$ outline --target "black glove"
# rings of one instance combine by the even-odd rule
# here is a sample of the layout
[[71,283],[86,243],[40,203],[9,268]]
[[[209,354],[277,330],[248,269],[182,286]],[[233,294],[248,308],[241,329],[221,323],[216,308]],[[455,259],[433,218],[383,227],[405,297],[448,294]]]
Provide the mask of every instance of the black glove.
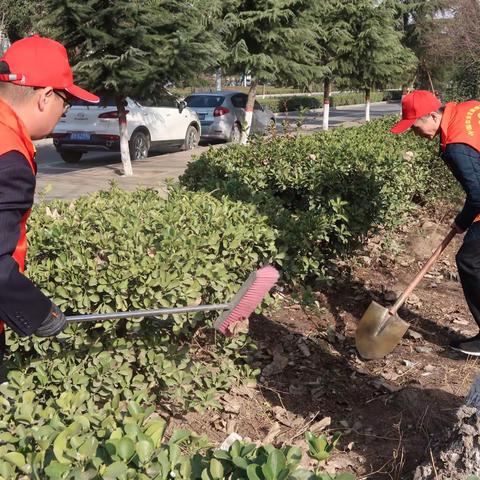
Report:
[[50,312],[45,320],[40,324],[39,328],[35,331],[35,335],[41,337],[45,337],[54,336],[60,333],[65,327],[67,323],[67,319],[59,307],[52,303],[52,306]]

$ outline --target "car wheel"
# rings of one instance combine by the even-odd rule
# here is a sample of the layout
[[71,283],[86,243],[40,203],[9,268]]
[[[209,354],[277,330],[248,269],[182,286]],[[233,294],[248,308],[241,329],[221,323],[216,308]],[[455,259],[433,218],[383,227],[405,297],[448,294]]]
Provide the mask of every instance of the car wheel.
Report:
[[240,143],[241,139],[241,129],[238,123],[234,123],[234,124],[231,131],[229,141],[236,144]]
[[80,160],[83,154],[83,152],[73,151],[59,151],[59,153],[63,160],[67,163],[78,163]]
[[187,130],[184,143],[182,147],[183,150],[191,150],[197,147],[199,142],[199,133],[196,127],[192,125],[190,125]]
[[148,135],[141,131],[135,131],[132,135],[129,142],[130,156],[132,161],[135,160],[147,158],[150,145],[150,141]]

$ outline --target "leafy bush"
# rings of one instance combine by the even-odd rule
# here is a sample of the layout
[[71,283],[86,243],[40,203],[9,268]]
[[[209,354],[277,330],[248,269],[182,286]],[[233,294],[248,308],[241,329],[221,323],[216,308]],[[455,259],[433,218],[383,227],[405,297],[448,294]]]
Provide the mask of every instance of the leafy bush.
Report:
[[[276,257],[275,232],[269,226],[265,217],[260,217],[254,208],[206,194],[194,194],[178,189],[172,189],[169,200],[165,201],[153,190],[139,190],[132,194],[114,188],[69,204],[60,202],[36,208],[30,224],[30,242],[28,275],[49,294],[56,303],[68,312],[85,313],[179,306],[198,301],[215,303],[229,299],[252,270]],[[178,331],[183,324],[182,317],[175,318],[175,327]]]
[[[318,109],[323,107],[323,95],[315,95],[313,96],[299,96],[259,99],[261,104],[268,107],[275,112],[295,111],[305,109]],[[333,94],[330,98],[330,104],[332,108],[343,106],[365,103],[364,93],[360,92],[342,92]],[[387,91],[383,92],[371,92],[371,101],[375,102],[391,100],[399,100],[401,97],[401,91]]]
[[[219,396],[241,381],[255,378],[258,373],[246,364],[245,355],[249,345],[245,337],[240,335],[229,341],[218,341],[210,331],[204,333],[201,328],[210,323],[210,315],[198,314],[173,318],[71,325],[55,339],[20,339],[7,330],[10,353],[5,364],[8,382],[0,385],[0,479],[32,478],[65,479],[119,479],[174,478],[170,473],[209,464],[210,457],[181,455],[179,445],[197,450],[205,447],[205,441],[178,431],[167,444],[161,443],[166,422],[153,411],[158,409],[165,416],[193,409],[201,411],[219,407]],[[30,225],[29,275],[68,313],[138,309],[202,302],[223,302],[229,300],[251,270],[266,262],[281,261],[275,246],[276,233],[255,208],[226,198],[218,200],[209,194],[188,192],[178,187],[172,189],[168,200],[161,199],[156,191],[143,189],[130,193],[115,188],[69,203],[58,202],[37,206]]]
[[[314,472],[298,469],[302,454],[298,447],[285,447],[277,449],[270,445],[261,446],[235,441],[227,451],[214,449],[207,439],[186,430],[175,430],[167,441],[164,435],[168,423],[154,412],[154,407],[143,408],[135,401],[120,403],[118,399],[108,400],[101,410],[85,392],[65,393],[58,397],[54,405],[45,407],[38,402],[33,391],[24,392],[20,402],[16,389],[4,384],[0,386],[0,428],[0,479],[7,480],[22,478],[39,478],[53,480],[67,479],[142,480],[152,479],[165,480],[176,478],[184,480],[210,480],[237,479],[262,480],[299,479],[310,480],[335,478],[339,480],[352,480],[354,476],[347,474],[331,477],[320,472],[320,467]],[[318,437],[308,434],[309,456],[318,461],[327,460],[337,440],[336,435],[331,442],[324,436]]]
[[[371,122],[361,127],[344,128],[308,136],[282,137],[255,141],[249,146],[233,146],[222,149],[211,149],[192,162],[181,179],[182,184],[195,191],[203,190],[255,205],[259,213],[268,217],[272,228],[278,231],[277,247],[286,253],[283,269],[284,275],[290,279],[324,275],[328,260],[351,250],[360,244],[365,235],[380,227],[391,228],[401,223],[407,213],[412,211],[416,202],[423,202],[435,194],[446,195],[453,183],[446,169],[437,157],[437,146],[409,135],[393,135],[388,132],[394,120],[390,118]],[[413,158],[411,162],[403,160],[408,150],[407,158]]]
[[[274,231],[254,208],[225,199],[217,200],[210,195],[187,192],[179,188],[172,189],[168,200],[161,199],[156,191],[142,189],[132,193],[113,188],[68,204],[60,202],[36,207],[30,226],[29,276],[67,313],[109,312],[230,301],[249,273],[261,264],[281,260],[276,251]],[[128,400],[141,391],[143,400],[156,401],[168,399],[173,409],[204,408],[217,405],[215,395],[239,379],[251,377],[255,374],[241,359],[245,338],[240,336],[213,349],[211,354],[223,359],[215,369],[211,369],[205,360],[190,365],[196,349],[187,341],[193,331],[210,323],[211,315],[199,313],[168,318],[85,324],[73,324],[55,339],[22,339],[9,333],[8,342],[12,354],[7,364],[8,370],[22,372],[24,384],[29,384],[38,398],[46,400],[70,389],[89,391],[97,402],[116,394]]]

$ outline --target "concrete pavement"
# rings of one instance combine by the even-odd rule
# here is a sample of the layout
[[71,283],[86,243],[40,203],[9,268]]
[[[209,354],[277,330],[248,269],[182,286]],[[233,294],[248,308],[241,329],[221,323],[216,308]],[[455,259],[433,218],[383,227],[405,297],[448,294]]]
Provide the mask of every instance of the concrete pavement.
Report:
[[[133,163],[134,177],[126,177],[122,175],[122,166],[119,153],[90,153],[84,156],[78,164],[66,164],[57,153],[50,138],[36,142],[38,152],[37,161],[39,169],[37,179],[37,191],[36,200],[73,199],[83,195],[107,188],[111,181],[116,181],[120,187],[130,191],[140,186],[156,187],[161,193],[166,193],[166,179],[177,179],[182,174],[193,155],[197,155],[209,148],[204,146],[191,151],[170,153],[153,156]],[[280,133],[284,131],[284,124],[290,130],[295,130],[297,122],[302,122],[301,132],[309,133],[322,129],[322,111],[311,111],[301,117],[295,111],[277,115],[277,125]],[[331,111],[330,123],[333,128],[343,124],[361,121],[364,115],[364,105],[358,106],[339,107]],[[372,104],[371,113],[372,118],[400,112],[400,105],[396,103],[381,103]],[[215,145],[214,149],[223,145]]]

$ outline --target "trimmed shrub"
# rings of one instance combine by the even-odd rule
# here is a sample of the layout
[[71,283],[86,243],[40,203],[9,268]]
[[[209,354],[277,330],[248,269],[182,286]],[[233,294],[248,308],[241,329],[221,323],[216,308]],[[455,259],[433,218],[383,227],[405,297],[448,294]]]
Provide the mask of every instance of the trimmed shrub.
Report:
[[[202,328],[211,324],[210,314],[192,314],[159,319],[152,318],[85,324],[72,324],[55,339],[19,338],[6,329],[10,352],[4,365],[8,381],[0,385],[0,479],[32,478],[53,479],[121,479],[174,478],[209,478],[209,465],[216,454],[212,449],[204,457],[197,451],[209,445],[186,431],[176,432],[167,444],[163,439],[166,423],[154,410],[160,410],[164,416],[193,409],[201,411],[219,407],[219,397],[241,381],[254,379],[258,373],[245,363],[245,355],[250,346],[244,334],[225,340]],[[251,270],[265,263],[282,262],[275,243],[276,233],[254,207],[204,193],[189,192],[177,186],[171,189],[168,200],[161,199],[155,190],[143,189],[128,193],[115,187],[70,203],[60,202],[36,206],[30,225],[29,276],[68,313],[87,313],[230,301]],[[192,455],[180,455],[180,448],[192,448]]]
[[[275,112],[297,111],[304,109],[318,109],[323,107],[323,95],[316,95],[314,96],[297,96],[289,97],[287,96],[275,98],[258,99],[262,105],[266,106]],[[360,92],[341,92],[335,94],[330,97],[330,104],[332,108],[340,106],[345,106],[365,103],[364,93]],[[371,101],[376,102],[394,100],[400,100],[401,96],[401,91],[387,91],[383,92],[371,92]]]
[[[161,199],[155,190],[141,189],[132,194],[116,188],[67,204],[60,202],[36,207],[30,223],[29,236],[30,243],[28,275],[49,294],[56,303],[68,312],[85,313],[181,306],[197,301],[217,303],[229,299],[251,271],[259,265],[272,261],[276,256],[275,233],[253,207],[236,203],[226,198],[217,198],[208,194],[196,194],[176,188],[171,189],[168,201]],[[179,320],[176,325],[179,329],[183,322]]]
[[[70,203],[60,202],[37,206],[31,219],[29,235],[30,246],[28,275],[68,314],[135,310],[203,303],[221,303],[230,301],[250,272],[264,263],[281,262],[275,243],[276,233],[253,207],[226,199],[216,199],[210,194],[187,192],[177,187],[172,189],[168,200],[161,199],[155,190],[142,189],[130,193],[114,188]],[[245,336],[240,336],[211,347],[222,360],[213,370],[205,359],[191,364],[196,351],[187,339],[200,327],[210,325],[212,314],[197,313],[166,318],[96,323],[72,324],[59,337],[52,339],[21,339],[7,330],[7,341],[11,353],[6,363],[10,381],[32,391],[40,402],[57,398],[65,391],[86,391],[99,403],[116,395],[123,401],[139,397],[143,401],[156,402],[167,399],[172,408],[206,408],[217,405],[216,393],[227,389],[240,378],[251,377],[255,374],[243,361],[242,349],[246,344]]]
[[254,141],[248,146],[233,146],[221,149],[212,149],[200,155],[197,160],[191,163],[181,179],[182,184],[195,191],[203,190],[255,205],[258,211],[269,218],[271,226],[278,231],[278,247],[288,252],[282,268],[288,279],[303,279],[309,276],[324,276],[330,259],[351,251],[361,243],[365,236],[379,228],[392,228],[401,223],[407,214],[415,208],[415,203],[424,202],[434,194],[445,195],[451,188],[452,182],[437,155],[437,146],[409,135],[397,136],[388,133],[395,119],[390,118],[371,122],[359,127],[346,128],[305,136],[283,137]]

